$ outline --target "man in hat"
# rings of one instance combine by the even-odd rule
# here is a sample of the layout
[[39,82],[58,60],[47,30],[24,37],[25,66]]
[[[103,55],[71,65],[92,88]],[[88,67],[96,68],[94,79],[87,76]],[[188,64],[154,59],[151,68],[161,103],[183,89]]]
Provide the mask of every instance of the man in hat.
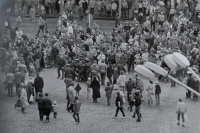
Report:
[[37,75],[35,79],[34,80],[34,84],[36,96],[37,99],[38,96],[39,91],[41,94],[43,92],[44,82],[43,83],[43,78],[39,76],[39,72],[37,72],[36,75]]

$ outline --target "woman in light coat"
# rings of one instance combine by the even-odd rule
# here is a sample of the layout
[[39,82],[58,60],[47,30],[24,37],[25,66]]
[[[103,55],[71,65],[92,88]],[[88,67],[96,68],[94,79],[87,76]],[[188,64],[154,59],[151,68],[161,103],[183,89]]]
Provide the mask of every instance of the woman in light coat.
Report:
[[119,85],[120,89],[121,90],[122,90],[124,94],[125,90],[125,86],[126,80],[126,76],[123,70],[122,71],[121,69],[120,74],[117,80],[117,84]]
[[146,90],[148,91],[148,95],[147,93],[148,99],[148,104],[152,106],[153,106],[153,100],[155,93],[155,89],[152,81],[150,80]]
[[24,113],[25,109],[25,108],[29,106],[29,104],[27,100],[27,93],[25,89],[25,85],[21,90],[20,97],[21,106],[21,110],[24,115],[25,111]]

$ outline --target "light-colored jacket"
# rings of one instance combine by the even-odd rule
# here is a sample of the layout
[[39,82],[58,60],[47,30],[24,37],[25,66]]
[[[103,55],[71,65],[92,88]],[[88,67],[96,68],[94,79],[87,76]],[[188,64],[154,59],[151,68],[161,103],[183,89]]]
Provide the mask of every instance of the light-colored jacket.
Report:
[[183,115],[186,111],[186,104],[183,102],[178,102],[177,105],[177,113],[183,113]]

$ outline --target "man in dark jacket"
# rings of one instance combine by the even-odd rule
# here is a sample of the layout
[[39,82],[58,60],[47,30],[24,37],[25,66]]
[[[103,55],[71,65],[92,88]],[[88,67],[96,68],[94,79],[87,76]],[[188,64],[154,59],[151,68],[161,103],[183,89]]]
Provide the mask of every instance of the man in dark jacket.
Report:
[[125,118],[125,115],[123,109],[123,101],[121,95],[120,97],[120,92],[117,92],[117,95],[115,103],[117,108],[116,107],[116,111],[114,119],[116,119],[119,111],[119,109],[122,113],[123,117],[121,118]]
[[138,90],[135,94],[135,113],[136,113],[138,117],[137,122],[141,122],[141,116],[140,109],[141,101],[141,97],[139,92]]
[[[189,72],[189,76],[187,80],[187,86],[193,89],[194,85],[194,79],[192,78],[192,74],[190,73]],[[186,98],[190,98],[191,96],[191,91],[188,90],[188,92],[186,92]]]
[[155,95],[156,105],[160,105],[160,100],[161,88],[157,80],[155,83],[156,84],[155,87]]
[[38,103],[38,107],[39,113],[40,121],[43,121],[43,97],[42,93],[39,93],[39,98],[37,98],[34,100]]
[[43,78],[39,76],[39,72],[38,71],[36,75],[38,76],[34,79],[34,84],[36,96],[37,99],[38,96],[39,91],[41,94],[43,92],[44,82],[43,83]]
[[60,76],[60,71],[62,71],[62,80],[64,77],[64,72],[63,68],[65,65],[65,60],[63,59],[59,56],[57,58],[57,63],[58,71],[57,69],[58,77],[57,78],[61,77]]
[[59,55],[59,51],[57,47],[55,45],[52,49],[52,54],[54,62],[54,65],[57,66],[57,56]]
[[125,86],[127,93],[127,98],[128,102],[131,102],[130,96],[133,88],[134,87],[134,83],[130,77],[129,79],[126,83]]
[[85,79],[88,79],[89,75],[91,71],[90,72],[90,68],[92,64],[87,57],[85,60]]
[[107,76],[109,80],[109,81],[112,85],[112,80],[113,72],[113,68],[111,64],[111,62],[109,62],[108,65],[107,72]]
[[45,120],[46,123],[49,122],[49,116],[51,112],[52,102],[50,98],[48,97],[48,93],[45,93],[45,98],[43,100],[43,114],[46,115],[46,122]]

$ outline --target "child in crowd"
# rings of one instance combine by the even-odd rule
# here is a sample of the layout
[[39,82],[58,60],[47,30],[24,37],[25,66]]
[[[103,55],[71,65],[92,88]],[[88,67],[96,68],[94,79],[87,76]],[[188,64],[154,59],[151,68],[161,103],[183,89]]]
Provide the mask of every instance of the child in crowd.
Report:
[[57,112],[58,108],[57,101],[54,101],[52,107],[52,111],[54,114],[54,118],[58,117],[57,116]]
[[87,89],[87,97],[89,100],[90,96],[90,88],[91,82],[91,78],[89,76],[87,83],[86,81]]
[[79,96],[79,92],[81,89],[81,87],[79,83],[78,83],[76,87],[75,88],[76,92],[76,96],[80,97]]

